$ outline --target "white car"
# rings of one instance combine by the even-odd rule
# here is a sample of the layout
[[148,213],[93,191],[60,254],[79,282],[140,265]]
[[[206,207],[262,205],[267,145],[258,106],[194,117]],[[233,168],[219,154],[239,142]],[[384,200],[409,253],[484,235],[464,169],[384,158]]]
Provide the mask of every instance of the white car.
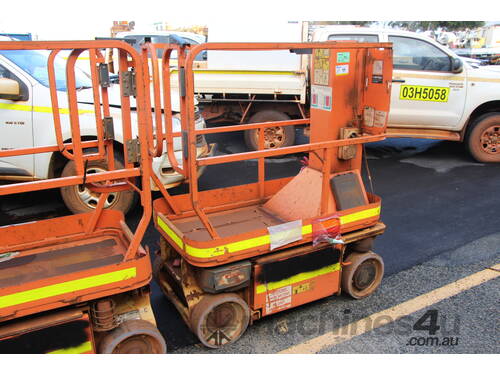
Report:
[[[47,69],[48,52],[39,50],[0,50],[0,150],[46,146],[52,146],[57,144],[54,130]],[[73,174],[74,163],[69,161],[58,152],[0,158],[0,180],[15,181],[32,181]],[[86,140],[96,139],[95,119],[91,82],[87,75],[75,69],[78,95],[81,135]],[[92,192],[84,186],[61,187],[61,195],[68,208],[75,213],[86,212],[94,209],[98,201],[99,194]],[[121,109],[112,107],[120,104],[119,85],[114,84],[108,90],[115,132],[114,139],[118,165],[123,161],[123,139],[121,121]],[[174,171],[165,153],[161,157],[153,158],[153,170],[167,189],[177,185],[184,180],[183,176]],[[134,204],[134,193],[130,191],[111,193],[104,207],[117,209],[127,212]],[[68,104],[66,92],[65,69],[66,60],[56,58],[55,67],[59,105],[63,107]],[[61,107],[61,122],[64,141],[71,139],[68,110]],[[104,171],[107,167],[103,161],[90,161],[87,166],[87,174]],[[198,136],[198,157],[209,155],[210,149],[203,136]],[[182,146],[180,138],[174,138],[174,151],[178,162],[182,165]],[[181,128],[179,115],[175,114],[173,118],[173,132],[180,132]],[[197,129],[205,128],[205,121],[198,111],[195,116]],[[132,112],[132,127],[133,137],[137,136],[137,129],[134,112]],[[179,100],[172,100],[172,112],[179,112]],[[13,81],[15,86],[19,88],[17,92],[12,93]],[[10,41],[11,39],[3,37],[0,41]],[[130,106],[134,106],[133,99]]]
[[[186,43],[193,45],[201,44],[206,42],[206,37],[203,35],[189,32],[167,31],[146,31],[134,30],[130,31],[118,32],[115,37],[124,39],[128,42],[139,52],[141,52],[141,46],[148,38],[151,43],[167,43],[176,44],[178,39],[179,38],[173,39],[176,37],[182,38]],[[207,58],[207,53],[204,51],[195,57],[195,66],[200,67]],[[171,65],[176,65],[177,57],[177,51],[173,51],[171,55]],[[158,58],[161,58],[162,50],[157,50]]]
[[387,130],[395,136],[406,137],[445,139],[459,141],[464,141],[473,157],[479,162],[500,162],[500,73],[489,68],[466,63],[448,48],[421,34],[391,29],[359,28],[338,28],[334,26],[317,29],[312,36],[314,41],[341,40],[355,40],[361,42],[392,42],[394,68],[390,111]]

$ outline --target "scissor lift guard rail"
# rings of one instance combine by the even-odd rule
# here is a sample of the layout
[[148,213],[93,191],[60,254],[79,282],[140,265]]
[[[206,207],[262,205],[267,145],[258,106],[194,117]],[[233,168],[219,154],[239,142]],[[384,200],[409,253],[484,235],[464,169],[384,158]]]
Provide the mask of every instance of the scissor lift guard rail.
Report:
[[[84,185],[101,194],[96,209],[92,212],[26,223],[0,227],[0,353],[165,353],[165,342],[157,328],[150,304],[148,284],[151,278],[151,265],[148,253],[140,244],[150,220],[152,209],[150,179],[158,181],[151,169],[152,122],[150,105],[145,90],[149,90],[149,82],[144,81],[145,71],[141,56],[128,44],[116,41],[87,41],[79,42],[0,42],[0,50],[47,50],[48,68],[54,125],[57,144],[23,149],[0,150],[0,158],[47,152],[59,152],[74,163],[74,176],[0,186],[0,196],[73,185]],[[74,68],[77,57],[84,51],[89,51],[95,115],[96,135],[95,140],[82,140]],[[126,226],[122,212],[103,208],[109,193],[131,188],[138,193],[143,210],[142,217],[134,233]],[[117,49],[119,53],[121,100],[121,109],[110,108],[108,95],[109,77],[102,52],[106,48]],[[68,103],[59,103],[57,81],[65,78],[56,76],[54,60],[61,50],[70,50],[66,68],[66,80]],[[124,159],[124,167],[116,166],[113,145],[113,120],[119,117],[123,130],[124,155],[133,155]],[[106,160],[108,171],[86,175],[86,164],[92,160]],[[136,95],[136,124],[132,121],[130,95]],[[135,75],[135,93],[131,93],[128,86],[133,71]],[[71,142],[65,142],[62,135],[67,128],[71,128]],[[132,127],[138,128],[137,139]]]
[[[361,176],[363,144],[384,139],[390,100],[392,69],[392,45],[388,43],[329,42],[296,44],[292,43],[211,43],[194,46],[147,44],[143,47],[144,55],[151,55],[155,93],[158,104],[161,96],[158,90],[162,85],[165,109],[169,101],[169,58],[174,49],[178,54],[182,133],[173,133],[168,125],[155,136],[170,145],[174,136],[182,136],[184,151],[182,167],[169,155],[172,166],[189,180],[189,193],[171,196],[166,192],[153,203],[154,223],[161,236],[161,248],[153,266],[154,272],[163,291],[174,304],[187,324],[205,346],[216,348],[237,340],[252,322],[264,316],[344,291],[356,298],[363,298],[373,293],[380,283],[384,269],[382,259],[372,251],[374,238],[384,232],[385,226],[380,220],[381,199],[366,191]],[[266,50],[280,50],[310,54],[311,114],[309,119],[259,123],[195,130],[193,96],[195,82],[192,69],[194,57],[203,50],[245,51]],[[199,191],[196,171],[198,167],[256,159],[258,167],[257,183]],[[238,131],[258,128],[259,147],[257,151],[201,158],[196,157],[196,139],[198,135]],[[264,150],[264,129],[310,123],[310,144]],[[309,163],[293,178],[265,179],[265,158],[297,153],[309,153]],[[163,48],[161,75],[156,54],[156,48]]]

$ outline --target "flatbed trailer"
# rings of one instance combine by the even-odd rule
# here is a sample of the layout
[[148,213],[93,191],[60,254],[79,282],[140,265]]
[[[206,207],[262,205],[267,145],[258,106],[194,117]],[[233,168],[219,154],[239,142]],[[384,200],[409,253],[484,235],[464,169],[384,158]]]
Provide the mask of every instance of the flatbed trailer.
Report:
[[[162,65],[167,68],[170,51],[177,49],[181,100],[182,133],[157,134],[157,139],[172,142],[171,138],[181,136],[187,146],[182,165],[175,168],[189,180],[189,193],[172,196],[165,192],[153,204],[154,223],[161,236],[160,248],[153,266],[153,271],[164,293],[176,307],[187,324],[205,346],[215,348],[234,342],[243,334],[249,324],[265,316],[344,291],[356,298],[364,298],[373,293],[381,282],[384,267],[381,257],[372,251],[374,238],[384,232],[386,226],[380,221],[381,199],[372,192],[367,192],[361,176],[363,144],[384,139],[389,109],[392,74],[392,48],[390,43],[209,43],[196,46],[148,45],[149,49],[163,48]],[[193,127],[194,109],[192,103],[194,87],[193,58],[203,50],[243,51],[268,50],[283,50],[299,54],[311,54],[311,117],[299,120],[271,121],[198,130]],[[199,191],[196,167],[257,159],[257,183]],[[237,131],[256,130],[259,136],[257,151],[200,158],[196,157],[193,146],[197,135]],[[264,138],[265,129],[300,124],[310,124],[312,140],[309,144],[265,150]],[[307,163],[296,176],[278,179],[266,177],[265,158],[306,152],[309,156]],[[168,102],[168,80],[163,79],[164,97]],[[153,70],[157,63],[153,57]]]
[[[4,157],[57,151],[74,162],[74,175],[46,180],[17,183],[0,186],[0,196],[73,185],[83,186],[101,194],[96,209],[92,212],[0,227],[0,353],[164,353],[166,349],[165,341],[157,328],[150,303],[151,264],[148,250],[142,247],[141,242],[150,220],[152,210],[151,191],[151,180],[159,182],[151,170],[151,154],[148,147],[152,142],[151,108],[146,95],[141,56],[126,43],[113,41],[76,42],[0,42],[0,50],[46,50],[48,57],[48,75],[57,144],[25,149],[0,150],[0,157]],[[108,99],[109,77],[101,50],[108,48],[118,49],[120,57],[120,74],[124,77],[135,71],[136,116],[139,124],[137,138],[132,132],[130,103],[131,91],[127,93],[126,80],[121,80],[121,123],[123,127],[125,160],[122,167],[115,163],[113,143],[114,127]],[[89,53],[94,97],[95,139],[81,139],[79,125],[78,90],[75,86],[74,69],[78,56],[82,53]],[[122,212],[103,208],[110,193],[130,189],[137,191],[144,212],[134,233],[128,227]],[[57,76],[54,69],[54,59],[61,50],[69,50],[65,77]],[[70,114],[72,138],[70,142],[63,142],[62,134],[64,125],[59,117],[62,112]],[[87,163],[91,160],[104,160],[109,170],[91,174],[85,173]],[[58,99],[58,84],[62,80],[66,82],[68,103],[60,103]],[[16,82],[2,82],[15,90]]]

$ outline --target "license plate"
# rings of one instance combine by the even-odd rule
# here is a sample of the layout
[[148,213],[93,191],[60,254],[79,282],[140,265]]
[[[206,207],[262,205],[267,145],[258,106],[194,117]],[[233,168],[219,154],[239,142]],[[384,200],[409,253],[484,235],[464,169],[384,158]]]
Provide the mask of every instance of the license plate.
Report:
[[400,93],[399,100],[413,100],[426,101],[443,102],[447,102],[449,94],[450,89],[446,87],[419,86],[416,85],[401,85],[400,89]]

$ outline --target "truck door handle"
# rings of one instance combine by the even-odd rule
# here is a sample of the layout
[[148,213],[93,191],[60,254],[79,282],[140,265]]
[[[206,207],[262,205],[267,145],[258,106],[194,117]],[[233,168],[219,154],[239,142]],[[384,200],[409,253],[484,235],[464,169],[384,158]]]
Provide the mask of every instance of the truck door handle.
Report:
[[405,83],[405,80],[403,79],[393,79],[392,82],[395,83]]

